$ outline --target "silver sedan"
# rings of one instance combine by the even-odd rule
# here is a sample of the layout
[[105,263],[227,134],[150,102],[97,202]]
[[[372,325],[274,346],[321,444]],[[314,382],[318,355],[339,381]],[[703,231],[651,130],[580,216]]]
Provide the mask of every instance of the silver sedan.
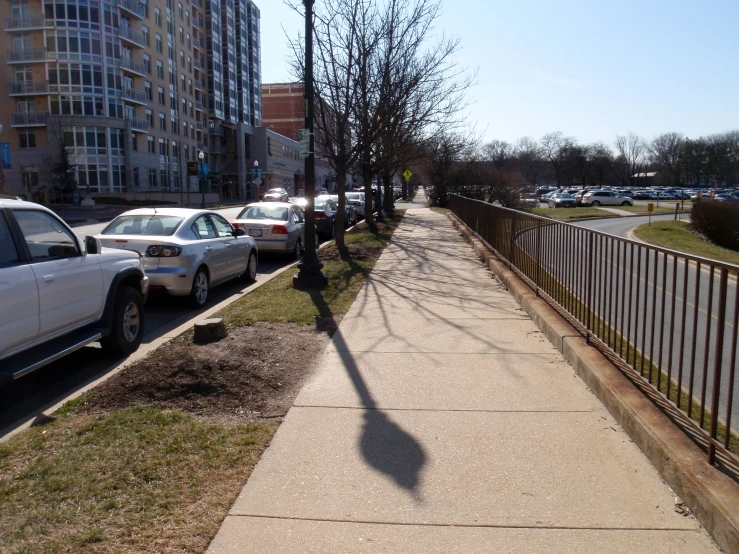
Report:
[[238,277],[253,282],[256,278],[258,248],[253,238],[245,236],[243,230],[236,229],[220,215],[212,211],[180,208],[144,208],[126,212],[117,217],[97,236],[105,247],[133,250],[140,253],[152,289],[164,289],[172,296],[189,296],[193,307],[201,307],[207,302],[209,288]]
[[244,231],[249,236],[255,240],[260,252],[273,252],[290,254],[296,258],[300,258],[305,242],[305,218],[303,208],[296,204],[285,202],[260,202],[247,205],[232,222],[233,226]]

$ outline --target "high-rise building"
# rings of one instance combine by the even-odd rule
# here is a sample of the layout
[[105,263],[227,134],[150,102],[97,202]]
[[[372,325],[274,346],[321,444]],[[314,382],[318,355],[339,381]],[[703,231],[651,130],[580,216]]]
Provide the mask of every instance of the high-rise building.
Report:
[[246,177],[243,159],[247,155],[252,126],[260,124],[261,89],[254,84],[260,74],[258,8],[249,0],[13,0],[0,3],[0,14],[4,16],[4,30],[0,44],[7,54],[0,76],[0,90],[8,90],[9,101],[0,104],[0,142],[10,143],[12,168],[4,170],[5,191],[43,201],[60,192],[52,189],[62,146],[68,153],[81,195],[132,197],[135,193],[154,191],[166,198],[168,194],[199,190],[198,179],[186,175],[186,161],[197,161],[202,151],[211,169],[212,183],[226,196],[241,198]]

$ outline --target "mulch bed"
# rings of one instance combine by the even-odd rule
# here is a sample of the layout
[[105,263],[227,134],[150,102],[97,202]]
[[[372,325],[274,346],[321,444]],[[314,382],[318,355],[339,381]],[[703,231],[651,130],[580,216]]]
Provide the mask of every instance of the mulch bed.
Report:
[[334,246],[322,248],[317,251],[319,259],[323,263],[335,261],[372,262],[377,260],[381,254],[381,250],[364,246],[359,244],[348,244],[343,252]]
[[312,362],[328,343],[328,334],[309,327],[293,324],[261,323],[253,326],[236,328],[229,331],[229,336],[217,342],[198,346],[184,338],[175,340],[100,385],[83,397],[83,404],[78,407],[81,412],[94,413],[118,409],[137,404],[153,405],[164,410],[179,410],[225,423],[242,423],[262,418],[284,416],[312,368]]

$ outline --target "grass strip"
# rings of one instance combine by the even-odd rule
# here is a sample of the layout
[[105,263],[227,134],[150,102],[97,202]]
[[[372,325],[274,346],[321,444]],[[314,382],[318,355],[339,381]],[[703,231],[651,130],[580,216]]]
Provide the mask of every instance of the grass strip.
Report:
[[619,217],[618,214],[596,208],[588,207],[577,207],[573,208],[533,208],[531,213],[559,221],[568,221],[586,218],[604,218]]
[[739,264],[739,253],[716,245],[706,240],[688,228],[690,222],[684,221],[653,221],[651,225],[645,224],[634,229],[634,234],[641,240],[650,244],[720,261],[733,264]]
[[[78,408],[81,400],[71,401],[45,422],[25,431],[0,446],[0,552],[154,552],[161,553],[204,552],[277,428],[281,420],[261,420],[249,425],[197,417],[179,410],[166,410],[140,405],[88,415]],[[328,320],[336,323],[350,306],[399,223],[403,212],[397,211],[376,234],[360,230],[345,236],[350,255],[342,259],[331,246],[320,254],[330,260],[324,266],[330,285],[323,290],[299,291],[292,288],[293,271],[287,271],[219,313],[230,326],[253,325],[263,322],[291,322],[315,327]]]

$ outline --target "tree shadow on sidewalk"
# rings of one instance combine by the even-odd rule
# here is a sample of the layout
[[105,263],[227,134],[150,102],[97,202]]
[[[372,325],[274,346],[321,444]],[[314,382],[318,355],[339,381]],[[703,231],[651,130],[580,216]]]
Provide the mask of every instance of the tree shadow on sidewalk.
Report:
[[334,331],[332,339],[336,345],[340,357],[364,408],[364,422],[359,447],[364,458],[373,468],[393,479],[396,484],[409,492],[415,501],[421,502],[420,485],[420,474],[426,463],[427,457],[422,445],[411,435],[394,422],[378,407],[361,374],[354,358],[351,354],[328,305],[325,301],[320,290],[310,290],[309,294],[314,304],[318,308],[321,319],[317,325],[330,332]]

